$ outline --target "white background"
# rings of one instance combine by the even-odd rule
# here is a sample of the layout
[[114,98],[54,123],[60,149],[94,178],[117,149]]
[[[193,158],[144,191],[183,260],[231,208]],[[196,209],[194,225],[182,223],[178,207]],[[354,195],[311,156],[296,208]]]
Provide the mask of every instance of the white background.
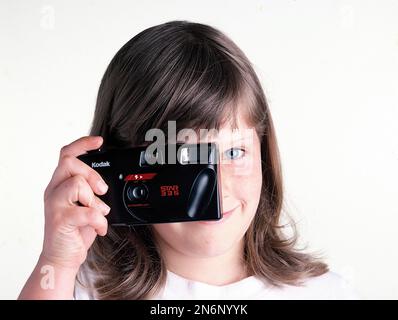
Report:
[[323,252],[332,269],[350,280],[364,299],[398,298],[398,252],[397,247],[398,203],[398,1],[312,1],[308,0],[208,1],[2,1],[0,5],[0,99],[1,116],[0,137],[0,205],[1,219],[0,242],[0,298],[15,299],[32,269],[41,250],[43,232],[43,192],[57,164],[59,149],[79,137],[87,134],[91,123],[99,83],[107,65],[118,49],[134,35],[148,27],[171,20],[180,19],[209,24],[222,30],[240,46],[253,63],[264,87],[274,119],[282,156],[286,193],[286,208],[297,221],[302,238],[314,250]]

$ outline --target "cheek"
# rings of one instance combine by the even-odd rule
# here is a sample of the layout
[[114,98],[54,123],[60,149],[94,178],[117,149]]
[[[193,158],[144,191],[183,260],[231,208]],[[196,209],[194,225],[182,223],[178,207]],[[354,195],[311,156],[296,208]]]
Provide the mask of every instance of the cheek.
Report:
[[257,206],[261,194],[262,182],[262,176],[261,159],[257,159],[253,161],[234,168],[232,174],[232,178],[234,181],[233,185],[234,189],[233,195],[237,200],[241,200],[244,204],[250,207]]
[[235,191],[237,195],[236,200],[241,203],[241,210],[240,215],[237,215],[233,218],[236,218],[235,222],[239,227],[240,229],[244,229],[245,232],[254,218],[257,211],[258,205],[260,200],[261,192],[261,179],[256,178],[252,177],[247,177],[240,180],[240,184],[245,186],[245,190],[243,192],[242,188],[237,188]]

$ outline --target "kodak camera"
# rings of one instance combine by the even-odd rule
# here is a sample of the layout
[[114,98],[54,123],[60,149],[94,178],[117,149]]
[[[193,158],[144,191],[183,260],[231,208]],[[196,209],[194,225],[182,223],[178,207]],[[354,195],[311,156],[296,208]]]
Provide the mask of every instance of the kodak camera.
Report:
[[109,187],[106,195],[98,196],[112,209],[107,216],[110,225],[135,225],[206,220],[217,220],[222,218],[221,191],[218,168],[219,158],[218,149],[216,143],[178,144],[165,144],[153,150],[147,147],[136,147],[125,149],[101,149],[78,156],[79,159],[98,172]]

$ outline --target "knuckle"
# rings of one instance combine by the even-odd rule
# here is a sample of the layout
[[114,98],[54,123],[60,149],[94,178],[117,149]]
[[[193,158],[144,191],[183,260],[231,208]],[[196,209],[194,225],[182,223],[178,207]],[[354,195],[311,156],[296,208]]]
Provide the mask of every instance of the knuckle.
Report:
[[73,186],[77,188],[81,188],[85,186],[86,182],[86,180],[80,175],[76,175],[71,178],[72,180]]
[[60,157],[62,158],[66,156],[67,154],[68,148],[69,150],[69,145],[67,145],[63,146],[60,150]]
[[47,202],[47,201],[49,197],[50,193],[49,184],[45,189],[43,195],[43,201],[46,202]]
[[72,156],[66,154],[66,155],[63,156],[60,161],[60,165],[66,167],[70,167],[72,166],[73,158]]

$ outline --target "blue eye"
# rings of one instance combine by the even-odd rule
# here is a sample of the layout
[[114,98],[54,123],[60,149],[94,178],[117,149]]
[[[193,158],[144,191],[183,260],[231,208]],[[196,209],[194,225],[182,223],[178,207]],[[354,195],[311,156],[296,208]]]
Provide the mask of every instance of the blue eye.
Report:
[[233,159],[231,160],[237,159],[243,157],[245,150],[240,148],[232,148],[226,151],[225,150],[225,154],[228,159]]

